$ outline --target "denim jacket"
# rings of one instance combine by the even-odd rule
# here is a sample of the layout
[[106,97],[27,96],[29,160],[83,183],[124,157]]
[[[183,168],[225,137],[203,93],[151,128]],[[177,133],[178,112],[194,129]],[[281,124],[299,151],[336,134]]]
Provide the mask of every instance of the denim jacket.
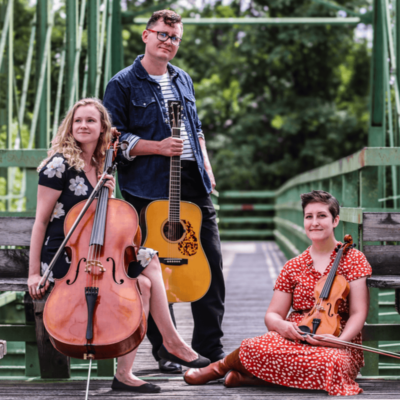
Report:
[[[167,104],[164,104],[161,88],[155,80],[151,78],[141,63],[142,54],[136,58],[133,64],[116,74],[108,83],[103,102],[111,115],[112,123],[121,133],[120,141],[126,140],[130,143],[129,150],[120,154],[120,161],[118,165],[118,180],[121,191],[125,191],[134,196],[149,199],[168,199],[169,192],[170,157],[156,155],[129,157],[129,151],[137,142],[139,137],[146,140],[160,141],[171,136],[171,131],[168,118]],[[198,118],[195,102],[194,90],[192,80],[186,72],[168,63],[168,70],[171,76],[174,93],[177,99],[181,100],[183,105],[182,120],[185,126],[206,192],[211,193],[211,183],[204,166],[204,162],[198,136],[201,131],[201,124]]]

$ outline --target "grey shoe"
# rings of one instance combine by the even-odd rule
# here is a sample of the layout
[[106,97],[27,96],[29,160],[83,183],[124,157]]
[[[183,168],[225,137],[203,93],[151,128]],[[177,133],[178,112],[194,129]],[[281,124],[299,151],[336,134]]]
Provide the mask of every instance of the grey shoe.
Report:
[[182,367],[180,364],[169,361],[164,359],[160,359],[158,362],[160,371],[165,372],[163,373],[177,374],[181,374],[182,372]]

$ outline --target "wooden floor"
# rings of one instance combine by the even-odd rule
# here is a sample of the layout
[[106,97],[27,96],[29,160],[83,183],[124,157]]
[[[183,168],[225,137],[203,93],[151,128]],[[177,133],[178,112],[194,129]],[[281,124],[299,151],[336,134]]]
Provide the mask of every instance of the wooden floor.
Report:
[[[224,336],[223,340],[225,353],[228,353],[238,347],[244,338],[265,334],[264,314],[272,295],[273,284],[286,259],[274,242],[225,242],[223,245],[224,271],[226,282],[226,312],[223,324]],[[279,398],[283,400],[299,399],[304,400],[328,397],[327,392],[299,390],[276,386],[272,387],[226,389],[221,381],[202,386],[190,386],[183,382],[181,375],[167,375],[158,373],[157,364],[151,356],[149,343],[146,339],[140,346],[134,368],[134,373],[148,381],[158,384],[162,388],[162,392],[154,395],[148,394],[139,395],[112,391],[110,388],[111,380],[91,380],[89,398],[114,399],[126,399],[130,398],[154,400],[193,399],[197,400],[214,399],[249,400],[267,398]],[[86,381],[46,382],[38,380],[24,381],[2,381],[0,383],[0,400],[37,399],[46,400],[60,398],[64,400],[71,399],[84,399]],[[400,381],[366,380],[360,379],[358,382],[365,392],[356,399],[400,399]],[[190,343],[193,326],[190,305],[181,304],[174,306],[179,331],[186,341]]]

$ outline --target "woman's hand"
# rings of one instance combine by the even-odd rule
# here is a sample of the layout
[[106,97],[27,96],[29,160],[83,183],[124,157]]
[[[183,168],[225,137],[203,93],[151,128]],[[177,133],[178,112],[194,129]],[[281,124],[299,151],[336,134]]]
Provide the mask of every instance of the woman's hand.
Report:
[[[114,191],[115,187],[115,180],[114,176],[110,175],[105,175],[104,179],[106,179],[106,182],[104,186],[108,188],[109,190],[109,197],[111,197]],[[100,173],[98,176],[98,179],[100,179],[102,175]]]
[[116,127],[111,127],[111,132],[112,136],[118,135],[119,137],[121,134]]
[[38,285],[42,277],[41,275],[37,274],[29,275],[28,282],[29,293],[33,300],[38,300],[42,299],[48,289],[50,284],[48,280],[47,280],[44,288],[37,290]]
[[283,337],[287,339],[294,340],[304,340],[304,336],[302,336],[303,332],[299,329],[296,323],[288,321],[283,320],[278,323],[277,322],[274,330],[278,333]]
[[312,337],[308,335],[302,340],[305,340],[310,344],[314,346],[330,347],[339,348],[344,348],[345,346],[340,344],[326,341],[322,340],[318,340],[318,339],[323,338],[329,339],[330,338],[335,339],[339,339],[335,336],[330,334],[326,334],[322,335],[317,335]]

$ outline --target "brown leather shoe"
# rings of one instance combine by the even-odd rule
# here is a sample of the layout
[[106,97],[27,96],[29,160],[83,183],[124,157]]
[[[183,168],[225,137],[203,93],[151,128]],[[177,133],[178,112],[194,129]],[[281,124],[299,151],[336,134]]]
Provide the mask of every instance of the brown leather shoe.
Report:
[[206,367],[198,369],[191,368],[184,374],[184,378],[185,382],[191,385],[202,385],[213,380],[219,379],[224,377],[239,361],[240,364],[239,355],[239,348],[221,360],[211,364]]
[[215,362],[206,367],[198,369],[194,369],[192,368],[186,371],[184,375],[184,379],[187,384],[192,385],[202,385],[207,383],[207,382],[221,378],[223,378],[230,369],[226,369],[222,359],[219,361]]
[[245,386],[268,386],[272,384],[254,376],[250,374],[244,374],[237,371],[232,371],[227,374],[224,384],[227,388],[231,388]]

